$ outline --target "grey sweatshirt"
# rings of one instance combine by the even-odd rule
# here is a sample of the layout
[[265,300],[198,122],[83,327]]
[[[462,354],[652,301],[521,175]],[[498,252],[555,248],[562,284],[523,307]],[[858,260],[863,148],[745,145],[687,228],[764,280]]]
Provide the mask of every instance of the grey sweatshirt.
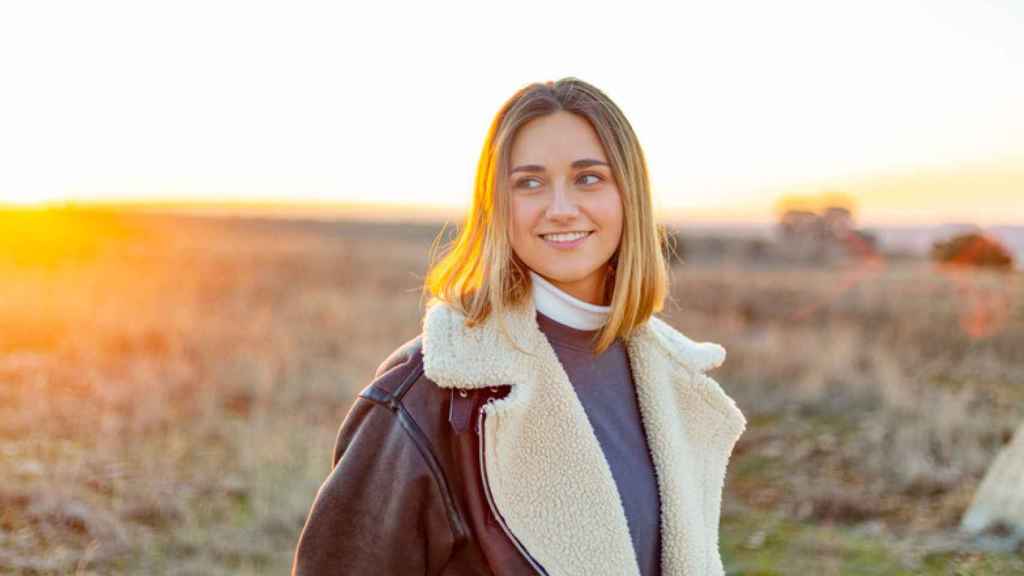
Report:
[[607,460],[621,496],[642,576],[657,576],[660,572],[660,504],[656,477],[638,405],[627,353],[623,341],[617,340],[597,358],[593,357],[591,340],[598,330],[582,330],[564,325],[537,311],[538,326],[551,344],[582,404]]

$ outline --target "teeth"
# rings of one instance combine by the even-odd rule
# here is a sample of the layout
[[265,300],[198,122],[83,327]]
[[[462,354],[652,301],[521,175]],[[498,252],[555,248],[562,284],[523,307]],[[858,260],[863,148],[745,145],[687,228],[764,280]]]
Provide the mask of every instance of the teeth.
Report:
[[568,233],[544,235],[543,236],[546,240],[557,242],[570,242],[586,236],[590,233],[588,232],[577,232],[573,233]]

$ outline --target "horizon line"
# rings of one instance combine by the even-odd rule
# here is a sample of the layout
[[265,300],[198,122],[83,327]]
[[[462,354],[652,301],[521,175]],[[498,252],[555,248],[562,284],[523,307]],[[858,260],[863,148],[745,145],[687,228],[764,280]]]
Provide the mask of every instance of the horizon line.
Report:
[[[241,199],[208,200],[204,199],[65,199],[26,204],[0,201],[0,211],[27,211],[57,209],[97,209],[231,217],[252,217],[330,219],[342,218],[362,220],[441,222],[450,220],[461,221],[468,210],[467,206],[447,204],[307,200]],[[714,208],[689,208],[669,205],[654,208],[662,220],[677,224],[687,223],[698,226],[764,226],[778,224],[778,215],[765,215],[765,210],[738,210],[726,207]],[[856,229],[967,225],[982,228],[1015,227],[1024,226],[1024,222],[996,222],[980,223],[976,221],[945,217],[929,218],[888,217],[860,218],[854,217]]]

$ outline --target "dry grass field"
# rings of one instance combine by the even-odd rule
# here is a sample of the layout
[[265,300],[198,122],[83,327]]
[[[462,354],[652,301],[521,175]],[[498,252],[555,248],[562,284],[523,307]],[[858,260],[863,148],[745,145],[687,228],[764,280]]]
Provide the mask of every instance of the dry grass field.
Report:
[[[328,472],[335,434],[351,400],[390,351],[419,332],[423,301],[420,287],[437,227],[394,224],[249,221],[113,214],[1,213],[0,223],[0,574],[280,574],[288,571],[299,530],[319,485]],[[672,299],[662,316],[694,339],[720,342],[729,356],[713,375],[736,400],[751,424],[735,449],[723,501],[722,548],[729,574],[1024,574],[1022,555],[965,549],[953,532],[987,466],[1024,417],[1024,280],[1020,272],[1005,274],[941,270],[926,262],[880,260],[827,267],[760,265],[754,261],[696,259],[674,266]]]

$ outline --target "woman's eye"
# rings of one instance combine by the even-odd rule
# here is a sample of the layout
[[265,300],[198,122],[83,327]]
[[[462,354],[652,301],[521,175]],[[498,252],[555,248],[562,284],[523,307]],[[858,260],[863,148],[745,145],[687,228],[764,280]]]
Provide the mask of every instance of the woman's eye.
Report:
[[[523,178],[516,182],[516,186],[519,188],[531,189],[535,189],[541,185],[540,181],[538,179],[531,177]],[[589,185],[596,184],[604,180],[596,174],[583,174],[577,181],[581,181],[587,177],[595,179],[589,182],[585,181],[581,182],[585,185]],[[530,186],[531,181],[537,184],[537,186]]]

